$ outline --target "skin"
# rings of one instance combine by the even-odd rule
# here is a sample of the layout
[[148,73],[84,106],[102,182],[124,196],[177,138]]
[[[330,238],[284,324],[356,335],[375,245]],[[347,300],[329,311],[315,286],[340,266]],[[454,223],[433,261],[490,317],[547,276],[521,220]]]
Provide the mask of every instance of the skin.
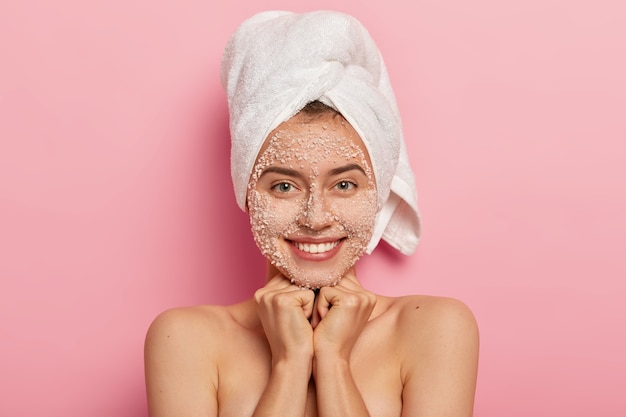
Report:
[[254,238],[262,253],[290,281],[300,287],[313,288],[336,285],[363,253],[371,237],[376,214],[376,188],[369,157],[359,136],[341,116],[330,113],[313,123],[307,116],[298,116],[278,127],[270,136],[259,153],[248,188],[248,206]]
[[[293,181],[296,195],[288,197],[307,201],[317,192],[316,222],[302,215],[300,209],[291,212],[294,224],[284,233],[271,234],[260,239],[282,253],[280,264],[269,255],[265,285],[246,301],[231,306],[201,306],[168,310],[157,317],[148,331],[145,347],[146,382],[149,408],[151,417],[172,416],[418,416],[472,416],[478,357],[478,331],[473,315],[465,305],[455,299],[424,296],[386,297],[374,294],[361,287],[354,267],[363,246],[363,236],[356,233],[343,235],[343,244],[329,256],[312,257],[293,250],[292,239],[323,235],[338,238],[339,223],[351,220],[338,218],[335,209],[345,198],[358,206],[368,201],[361,193],[372,192],[371,176],[343,172],[340,178],[353,180],[358,190],[348,195],[337,192],[337,178],[332,172],[334,164],[345,165],[346,161],[319,158],[315,163],[315,176],[310,165],[293,165],[297,175],[281,175],[268,181],[265,174],[252,178],[250,189],[273,205],[286,197],[276,193],[276,184]],[[366,154],[364,146],[352,128],[340,116],[325,115],[312,120],[298,115],[276,129],[291,133],[280,137],[316,134],[330,130],[331,134],[347,138]],[[291,282],[294,274],[306,273],[321,282],[338,270],[341,278],[330,285],[322,285],[318,293]],[[261,172],[280,163],[275,161],[261,168]],[[358,163],[370,164],[367,156]],[[316,270],[324,271],[319,277]]]

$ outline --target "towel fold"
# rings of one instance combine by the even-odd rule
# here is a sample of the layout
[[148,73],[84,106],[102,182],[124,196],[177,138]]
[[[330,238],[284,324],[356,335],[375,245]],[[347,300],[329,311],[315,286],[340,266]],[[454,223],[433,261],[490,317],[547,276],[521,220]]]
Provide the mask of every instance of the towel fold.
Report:
[[253,16],[242,23],[229,40],[222,59],[221,78],[228,97],[231,135],[231,172],[238,205],[245,211],[247,186],[258,152],[270,132],[301,110],[308,103],[317,100],[340,112],[360,136],[368,150],[376,180],[379,210],[373,236],[366,251],[371,254],[381,238],[406,255],[413,253],[418,243],[420,232],[420,223],[414,179],[404,142],[400,117],[385,65],[378,49],[366,29],[355,18],[339,12],[321,11],[299,14],[283,11],[267,11]]

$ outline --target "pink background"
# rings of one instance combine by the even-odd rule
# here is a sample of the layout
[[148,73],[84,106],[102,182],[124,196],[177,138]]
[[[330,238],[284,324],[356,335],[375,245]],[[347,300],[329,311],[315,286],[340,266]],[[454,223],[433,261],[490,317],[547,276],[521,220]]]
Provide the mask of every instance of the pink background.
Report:
[[365,286],[383,294],[427,293],[461,298],[473,309],[481,327],[481,357],[475,416],[626,416],[626,338],[624,237],[626,233],[626,11],[622,1],[500,0],[276,1],[2,0],[0,16],[0,416],[145,416],[142,352],[146,327],[159,312],[170,307],[203,303],[230,303],[247,298],[263,281],[263,262],[251,239],[245,215],[236,208],[229,175],[227,109],[217,74],[222,48],[239,21],[262,9],[337,9],[356,15],[370,30],[386,58],[403,117],[408,147],[416,174],[424,228],[422,243],[414,256],[406,259],[384,246],[362,261],[359,273]]

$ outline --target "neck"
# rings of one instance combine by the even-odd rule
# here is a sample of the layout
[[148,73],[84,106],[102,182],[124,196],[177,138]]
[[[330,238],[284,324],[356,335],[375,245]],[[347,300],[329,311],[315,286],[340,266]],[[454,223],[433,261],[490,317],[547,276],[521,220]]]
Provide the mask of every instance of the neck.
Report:
[[268,261],[267,260],[266,275],[266,283],[275,276],[281,272],[272,264]]

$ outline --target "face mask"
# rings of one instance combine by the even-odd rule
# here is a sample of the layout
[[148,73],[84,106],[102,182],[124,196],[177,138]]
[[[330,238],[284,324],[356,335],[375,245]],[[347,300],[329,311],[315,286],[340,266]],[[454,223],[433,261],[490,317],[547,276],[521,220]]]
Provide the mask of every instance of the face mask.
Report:
[[263,254],[287,278],[300,287],[315,288],[337,284],[363,253],[371,238],[376,216],[376,189],[365,147],[356,133],[343,118],[331,114],[304,122],[298,115],[280,126],[270,136],[255,165],[248,188],[248,207],[254,239]]

